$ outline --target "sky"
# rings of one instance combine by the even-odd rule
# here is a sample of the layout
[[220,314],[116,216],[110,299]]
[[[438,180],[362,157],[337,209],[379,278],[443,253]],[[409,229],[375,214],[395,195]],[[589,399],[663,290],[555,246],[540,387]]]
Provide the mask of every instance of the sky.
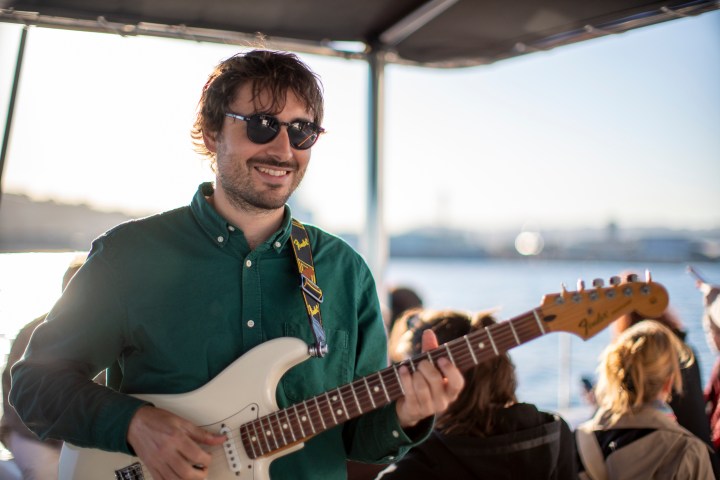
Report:
[[[717,11],[481,66],[453,70],[391,65],[386,68],[384,199],[385,227],[391,234],[434,225],[480,231],[591,227],[600,228],[612,221],[622,227],[720,228],[720,15]],[[189,133],[199,93],[214,65],[240,50],[236,47],[186,41],[32,28],[29,35],[12,134],[2,182],[3,191],[140,215],[187,205],[200,182],[213,179],[210,169],[192,149]],[[326,99],[325,134],[316,145],[308,172],[295,200],[312,213],[311,221],[330,231],[359,232],[365,224],[367,176],[367,67],[365,62],[299,54],[322,78]],[[0,23],[0,109],[6,111],[21,26]]]

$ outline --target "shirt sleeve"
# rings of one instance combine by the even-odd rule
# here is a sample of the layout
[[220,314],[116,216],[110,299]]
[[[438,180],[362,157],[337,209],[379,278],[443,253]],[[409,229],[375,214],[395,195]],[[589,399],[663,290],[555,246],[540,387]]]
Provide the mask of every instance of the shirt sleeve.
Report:
[[49,438],[61,439],[82,447],[90,446],[107,450],[131,453],[126,441],[126,435],[130,420],[138,408],[147,403],[136,398],[122,394],[93,382],[92,378],[111,365],[120,354],[124,343],[124,310],[120,300],[121,292],[112,269],[100,254],[104,248],[102,242],[96,242],[87,262],[78,272],[48,316],[46,321],[35,330],[24,357],[13,367],[10,400],[25,424],[42,439]]

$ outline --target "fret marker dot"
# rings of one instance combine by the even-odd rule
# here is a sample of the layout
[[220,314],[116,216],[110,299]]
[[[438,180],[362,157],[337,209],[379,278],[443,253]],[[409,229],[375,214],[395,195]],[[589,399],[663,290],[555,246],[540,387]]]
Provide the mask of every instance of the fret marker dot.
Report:
[[252,439],[251,440],[252,442],[256,442],[257,440],[258,439],[254,436],[250,438]]
[[333,396],[332,399],[333,402],[337,401],[338,396],[337,398],[337,396]]
[[266,431],[266,436],[272,436],[272,432],[270,431]]
[[373,390],[375,391],[373,392],[379,392],[379,387],[375,386]]
[[302,422],[306,422],[307,421],[307,417],[303,415],[301,418]]
[[342,411],[343,410],[339,409],[337,410],[336,411],[337,415],[340,416],[342,415]]
[[483,342],[480,342],[478,345],[478,347],[482,349],[485,346]]
[[282,428],[284,429],[288,429],[288,424],[283,424]]

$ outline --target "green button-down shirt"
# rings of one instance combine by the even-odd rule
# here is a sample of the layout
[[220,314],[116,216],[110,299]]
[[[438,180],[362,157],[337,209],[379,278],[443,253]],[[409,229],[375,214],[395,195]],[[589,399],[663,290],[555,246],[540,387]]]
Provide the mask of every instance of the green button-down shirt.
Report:
[[[212,185],[201,185],[190,206],[117,226],[96,240],[86,263],[78,272],[48,316],[48,321],[36,330],[24,359],[14,367],[11,400],[26,424],[40,436],[59,438],[80,446],[130,453],[125,437],[132,415],[144,402],[123,393],[150,393],[173,394],[192,391],[207,383],[245,352],[273,338],[293,336],[310,344],[314,341],[299,286],[299,275],[290,243],[291,213],[286,206],[283,224],[266,242],[251,250],[242,232],[217,214],[204,197],[212,194]],[[278,383],[275,396],[280,409],[386,367],[386,338],[373,278],[364,260],[341,239],[307,225],[316,271],[317,282],[325,294],[321,312],[330,352],[324,359],[311,358],[290,369]],[[345,478],[345,457],[368,462],[388,462],[404,454],[413,443],[401,430],[392,404],[313,437],[303,449],[272,462],[272,478]],[[89,379],[114,363],[107,380],[117,391],[93,384]],[[236,389],[253,389],[255,385],[236,385]],[[226,401],[234,401],[229,390]]]

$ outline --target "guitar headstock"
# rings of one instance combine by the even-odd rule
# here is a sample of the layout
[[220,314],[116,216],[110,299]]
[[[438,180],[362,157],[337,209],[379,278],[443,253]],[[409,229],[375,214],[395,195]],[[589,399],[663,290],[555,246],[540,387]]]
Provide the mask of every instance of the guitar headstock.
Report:
[[584,339],[594,336],[616,319],[625,314],[635,312],[643,316],[652,317],[660,315],[667,307],[669,299],[666,289],[661,285],[652,281],[648,271],[645,281],[639,281],[635,274],[627,275],[623,280],[619,277],[611,277],[609,286],[603,286],[602,280],[594,280],[592,288],[586,288],[581,281],[576,292],[563,289],[560,293],[544,295],[538,314],[546,331],[563,331],[573,333]]

